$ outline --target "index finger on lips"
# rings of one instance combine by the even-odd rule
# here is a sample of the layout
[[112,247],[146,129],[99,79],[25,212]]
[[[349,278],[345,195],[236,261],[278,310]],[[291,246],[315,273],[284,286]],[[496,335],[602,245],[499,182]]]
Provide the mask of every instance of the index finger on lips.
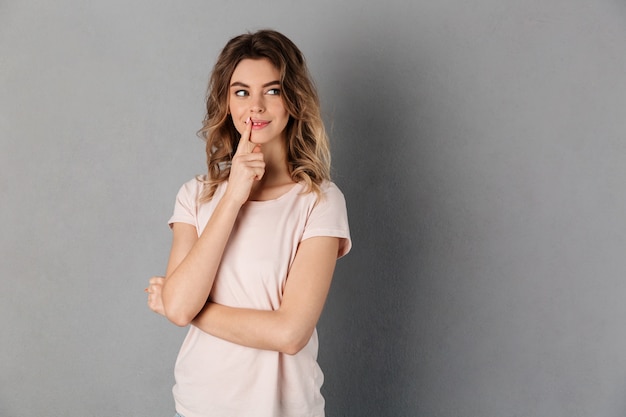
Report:
[[243,131],[237,146],[237,149],[235,153],[237,155],[247,154],[250,153],[250,137],[252,124],[250,116],[245,123],[246,125],[244,131]]

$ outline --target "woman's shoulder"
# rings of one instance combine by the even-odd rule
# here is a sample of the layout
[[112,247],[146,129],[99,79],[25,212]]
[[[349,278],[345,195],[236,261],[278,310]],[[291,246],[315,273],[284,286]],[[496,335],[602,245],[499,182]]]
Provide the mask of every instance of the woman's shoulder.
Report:
[[[201,198],[202,194],[207,183],[206,175],[198,175],[188,180],[180,186],[179,195],[183,194],[190,198],[196,199],[197,200]],[[221,194],[226,182],[223,182],[219,184],[214,196]]]
[[321,186],[320,186],[322,190],[333,190],[337,192],[341,192],[341,191],[338,185],[332,181],[330,180],[324,180],[321,184]]
[[183,194],[189,197],[197,197],[201,192],[204,184],[202,176],[197,176],[188,180],[182,184],[179,190],[179,195]]
[[320,190],[322,195],[322,197],[327,196],[331,198],[345,199],[344,195],[340,188],[333,182],[329,180],[324,180],[320,186]]
[[310,210],[319,210],[323,207],[345,207],[346,204],[344,195],[338,186],[333,182],[329,180],[324,181],[318,185],[318,191],[314,190],[307,190],[306,184],[300,183],[300,193],[297,194],[305,201]]

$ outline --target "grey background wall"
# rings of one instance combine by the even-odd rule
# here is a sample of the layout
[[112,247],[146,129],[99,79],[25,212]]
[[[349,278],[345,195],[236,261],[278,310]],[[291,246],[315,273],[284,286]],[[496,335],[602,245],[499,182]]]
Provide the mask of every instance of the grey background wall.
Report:
[[318,84],[333,142],[335,180],[347,195],[354,245],[353,253],[339,262],[333,288],[319,327],[328,416],[626,416],[626,117],[626,5],[618,0],[436,1],[238,1],[6,1],[0,2],[0,320],[0,416],[171,416],[174,359],[185,332],[147,311],[143,289],[149,276],[163,273],[171,236],[166,224],[179,185],[204,169],[202,142],[194,136],[202,118],[206,80],[217,53],[228,38],[245,31],[271,26],[290,36],[304,51]]

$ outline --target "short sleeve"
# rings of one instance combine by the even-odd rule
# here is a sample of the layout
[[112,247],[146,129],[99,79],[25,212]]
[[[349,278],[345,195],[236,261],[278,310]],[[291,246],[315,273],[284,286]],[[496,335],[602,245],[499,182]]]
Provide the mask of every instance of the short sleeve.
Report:
[[308,218],[302,238],[304,240],[312,237],[323,236],[336,237],[340,238],[340,242],[338,254],[338,258],[347,254],[350,250],[352,245],[350,236],[346,204],[345,199],[342,193],[334,183],[329,183],[322,188],[323,193],[322,196],[312,210]]
[[175,203],[173,215],[169,220],[168,223],[170,227],[177,222],[190,224],[191,225],[196,226],[197,220],[197,208],[199,185],[199,180],[194,179],[184,184],[180,189],[177,195]]

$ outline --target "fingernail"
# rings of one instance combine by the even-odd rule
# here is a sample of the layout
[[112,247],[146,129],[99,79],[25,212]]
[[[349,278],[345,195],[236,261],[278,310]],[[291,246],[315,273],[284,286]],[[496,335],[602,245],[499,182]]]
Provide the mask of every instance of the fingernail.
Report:
[[248,117],[245,122],[246,126],[250,121],[251,119],[252,118]]

